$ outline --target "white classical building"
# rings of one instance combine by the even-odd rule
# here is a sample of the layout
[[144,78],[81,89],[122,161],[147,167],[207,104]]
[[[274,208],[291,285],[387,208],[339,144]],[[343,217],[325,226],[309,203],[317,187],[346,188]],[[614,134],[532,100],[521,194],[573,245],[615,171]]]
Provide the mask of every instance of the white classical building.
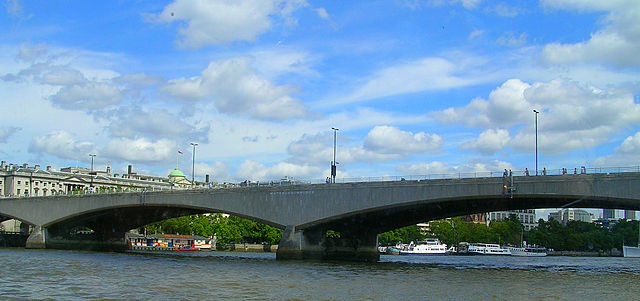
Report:
[[[0,198],[9,197],[48,196],[81,193],[93,193],[127,191],[184,189],[194,187],[200,188],[209,187],[217,183],[196,182],[192,187],[191,181],[187,180],[184,174],[176,168],[166,177],[161,177],[142,175],[133,172],[130,164],[127,173],[121,174],[111,174],[110,166],[103,171],[72,167],[63,168],[58,171],[53,170],[50,165],[41,170],[40,165],[30,166],[26,163],[22,165],[8,164],[4,161],[0,161]],[[0,231],[19,232],[21,226],[19,221],[10,220],[0,223]]]
[[27,164],[19,165],[7,164],[3,160],[0,164],[0,196],[9,197],[44,196],[66,194],[77,192],[84,193],[111,191],[122,191],[146,189],[151,190],[171,189],[172,185],[167,178],[137,175],[131,171],[131,165],[128,173],[120,175],[116,174],[111,175],[109,166],[105,171],[93,171],[83,168],[63,168],[59,171],[55,171],[49,166],[42,170],[39,165],[30,166]]

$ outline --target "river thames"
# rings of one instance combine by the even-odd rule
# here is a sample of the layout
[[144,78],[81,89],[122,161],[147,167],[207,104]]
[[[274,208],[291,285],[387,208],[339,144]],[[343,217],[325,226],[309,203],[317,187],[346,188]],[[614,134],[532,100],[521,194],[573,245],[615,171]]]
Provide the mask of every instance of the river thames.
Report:
[[590,257],[544,257],[540,258],[453,256],[399,256],[383,255],[380,262],[371,264],[359,263],[330,262],[276,261],[273,253],[228,253],[220,252],[166,253],[109,253],[76,251],[0,249],[0,265],[2,269],[0,280],[0,299],[32,299],[187,300],[219,299],[260,300],[454,300],[504,300],[638,300],[640,296],[640,258]]

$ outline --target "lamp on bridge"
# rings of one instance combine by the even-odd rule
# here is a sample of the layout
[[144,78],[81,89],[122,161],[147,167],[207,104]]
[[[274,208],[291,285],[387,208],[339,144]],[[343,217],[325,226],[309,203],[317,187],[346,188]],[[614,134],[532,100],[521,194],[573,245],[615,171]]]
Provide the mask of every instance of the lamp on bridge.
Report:
[[193,147],[193,151],[192,168],[192,187],[195,187],[195,159],[196,145],[197,147],[198,143],[190,143]]
[[89,171],[93,172],[94,166],[94,156],[95,158],[96,154],[89,154],[89,155],[91,158],[91,170]]
[[336,165],[338,164],[336,161],[336,140],[338,128],[333,127],[331,128],[334,132],[334,143],[333,160],[331,163],[331,182],[334,183],[335,183],[337,169]]
[[538,174],[538,150],[537,124],[538,117],[539,111],[538,111],[534,109],[533,111],[535,114],[535,161],[536,177]]

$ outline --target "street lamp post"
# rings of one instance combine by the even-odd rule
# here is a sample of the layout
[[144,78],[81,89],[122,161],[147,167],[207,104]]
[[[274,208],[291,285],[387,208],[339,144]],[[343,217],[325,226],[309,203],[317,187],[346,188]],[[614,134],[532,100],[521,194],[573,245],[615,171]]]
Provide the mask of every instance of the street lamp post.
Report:
[[533,111],[535,114],[535,159],[536,177],[538,174],[538,132],[537,128],[538,118],[539,111],[538,111],[534,109]]
[[93,172],[94,166],[94,157],[97,155],[93,154],[89,154],[89,155],[91,158],[91,172]]
[[198,143],[190,143],[193,147],[193,151],[192,168],[192,187],[195,187],[195,159],[196,145],[197,147]]
[[337,134],[338,128],[332,127],[332,129],[334,132],[334,143],[333,160],[331,166],[331,171],[332,183],[335,183],[336,179],[337,166],[336,157],[336,148]]
[[90,187],[90,192],[93,192],[93,179],[94,161],[94,157],[97,155],[93,154],[89,154],[89,155],[91,158],[91,169],[90,176],[91,180]]

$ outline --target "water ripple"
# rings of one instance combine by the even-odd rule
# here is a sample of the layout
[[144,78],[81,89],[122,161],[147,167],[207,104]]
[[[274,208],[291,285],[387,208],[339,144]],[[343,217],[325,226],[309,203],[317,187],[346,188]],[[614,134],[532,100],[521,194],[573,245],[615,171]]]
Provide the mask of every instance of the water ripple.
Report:
[[382,256],[381,262],[371,264],[359,263],[327,262],[277,261],[273,253],[241,253],[195,252],[187,254],[165,253],[106,253],[75,251],[0,249],[0,264],[3,268],[0,284],[0,298],[39,300],[53,299],[76,300],[94,299],[113,300],[156,300],[236,299],[251,300],[385,300],[396,299],[400,296],[404,299],[520,299],[612,299],[636,299],[640,290],[640,261],[626,258],[592,258],[558,257],[530,258],[442,256],[437,257],[403,256]]

